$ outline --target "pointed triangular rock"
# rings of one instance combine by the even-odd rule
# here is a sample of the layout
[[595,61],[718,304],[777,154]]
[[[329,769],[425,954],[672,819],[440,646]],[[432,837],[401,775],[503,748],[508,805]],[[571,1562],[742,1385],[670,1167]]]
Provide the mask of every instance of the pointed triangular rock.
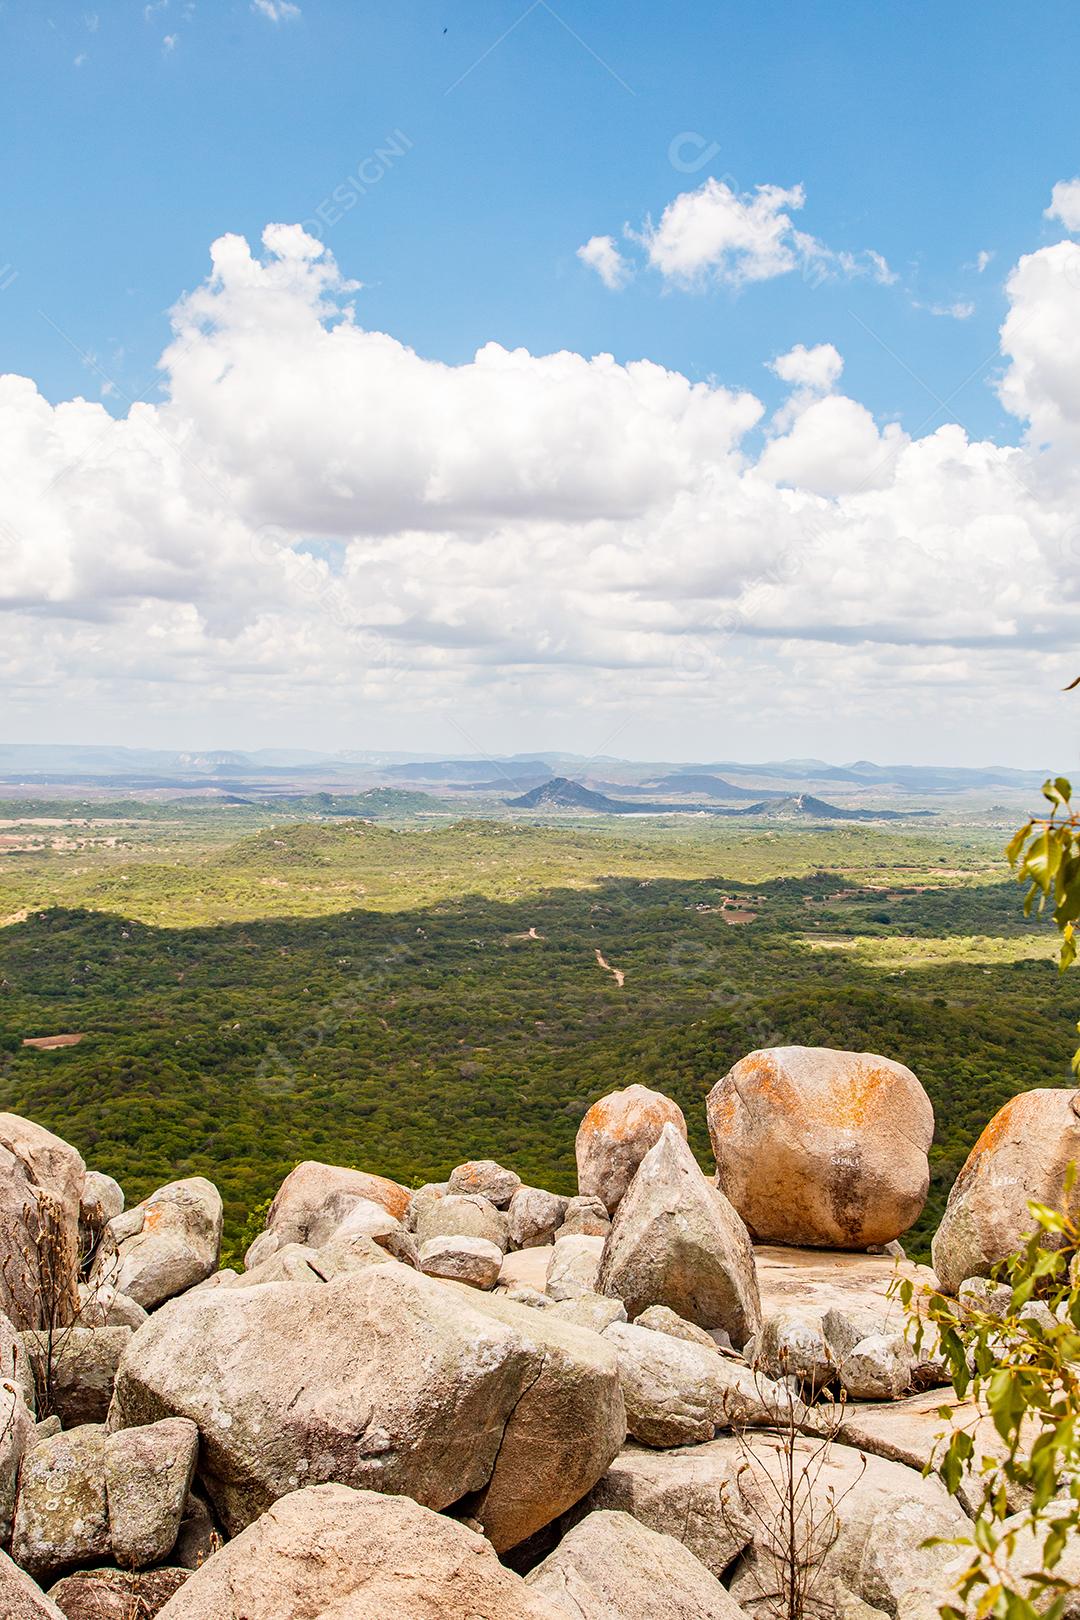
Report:
[[761,1312],[753,1251],[745,1225],[728,1200],[707,1181],[688,1146],[670,1123],[644,1158],[617,1212],[603,1253],[598,1291],[623,1300],[631,1318],[653,1305],[665,1305],[685,1319],[706,1328],[724,1328],[739,1348],[760,1328]]

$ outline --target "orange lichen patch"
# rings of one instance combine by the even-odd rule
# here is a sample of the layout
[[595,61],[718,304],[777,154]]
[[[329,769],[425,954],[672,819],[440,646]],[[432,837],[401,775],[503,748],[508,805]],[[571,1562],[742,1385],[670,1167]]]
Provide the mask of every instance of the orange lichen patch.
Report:
[[477,1164],[473,1162],[469,1162],[458,1167],[455,1172],[455,1189],[465,1193],[480,1193],[485,1171]]
[[399,1220],[404,1218],[411,1200],[411,1193],[405,1188],[389,1179],[373,1174],[360,1172],[367,1187],[361,1190],[361,1195],[381,1205],[390,1215]]
[[869,1124],[888,1101],[887,1094],[895,1084],[896,1076],[886,1069],[863,1063],[832,1076],[827,1091],[819,1104],[822,1118],[829,1124],[839,1129],[858,1129]]
[[1019,1093],[1004,1104],[990,1120],[975,1143],[962,1170],[961,1174],[974,1172],[983,1156],[995,1149],[1014,1126],[1014,1115],[1020,1112],[1027,1093]]
[[747,1089],[757,1094],[769,1107],[779,1111],[795,1113],[803,1106],[798,1094],[787,1078],[772,1052],[766,1051],[752,1053],[737,1064],[735,1090],[741,1092],[744,1082],[749,1082]]
[[148,1203],[143,1206],[144,1212],[142,1231],[147,1232],[153,1231],[162,1221],[165,1211],[165,1205]]
[[83,1033],[67,1033],[57,1035],[40,1037],[24,1038],[21,1045],[39,1050],[52,1050],[76,1045],[84,1039]]
[[734,1124],[739,1100],[736,1092],[733,1087],[710,1102],[710,1128],[715,1131],[728,1132]]

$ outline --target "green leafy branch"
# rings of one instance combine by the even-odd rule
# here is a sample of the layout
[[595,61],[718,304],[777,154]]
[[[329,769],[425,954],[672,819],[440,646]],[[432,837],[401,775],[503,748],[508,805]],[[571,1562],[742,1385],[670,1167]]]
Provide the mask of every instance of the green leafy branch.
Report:
[[[960,1301],[935,1293],[915,1304],[915,1287],[906,1278],[899,1290],[911,1314],[916,1342],[932,1333],[958,1399],[971,1401],[978,1419],[990,1418],[1000,1443],[994,1456],[978,1456],[977,1423],[955,1429],[931,1463],[952,1495],[976,1477],[984,1494],[969,1537],[953,1543],[971,1554],[956,1583],[962,1607],[941,1605],[942,1620],[1060,1620],[1072,1588],[1058,1571],[1062,1556],[1080,1534],[1080,1222],[1072,1215],[1030,1203],[1035,1228],[1024,1250],[996,1269],[984,1301],[968,1296]],[[1071,1208],[1076,1166],[1066,1178],[1064,1204]],[[940,1415],[951,1422],[955,1414],[945,1406]]]
[[[1052,807],[1049,816],[1032,818],[1017,831],[1007,846],[1006,853],[1020,883],[1029,884],[1024,903],[1025,915],[1040,914],[1052,906],[1052,919],[1062,935],[1059,965],[1062,972],[1077,960],[1077,926],[1080,921],[1080,810],[1072,805],[1072,784],[1062,776],[1045,782],[1041,791]],[[1071,1061],[1074,1071],[1080,1072],[1080,1053],[1079,1049]]]

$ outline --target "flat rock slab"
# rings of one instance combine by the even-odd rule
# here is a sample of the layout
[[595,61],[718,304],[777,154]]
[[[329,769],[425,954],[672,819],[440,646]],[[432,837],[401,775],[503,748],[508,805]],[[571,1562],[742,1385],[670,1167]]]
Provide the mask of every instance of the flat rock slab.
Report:
[[936,1277],[928,1267],[882,1255],[774,1245],[756,1245],[754,1250],[763,1315],[767,1318],[779,1311],[797,1307],[804,1315],[820,1319],[829,1309],[868,1310],[886,1316],[891,1329],[903,1330],[905,1313],[899,1299],[890,1297],[890,1288],[900,1276],[908,1278],[918,1286],[936,1288]]
[[[994,1429],[990,1421],[981,1417],[974,1402],[957,1401],[940,1388],[893,1402],[849,1403],[840,1435],[844,1443],[920,1470],[930,1461],[942,1439],[961,1426],[971,1430],[987,1454],[1001,1452],[1001,1442],[993,1446]],[[947,1406],[951,1415],[947,1420],[939,1414]]]
[[[975,1460],[956,1496],[964,1510],[974,1515],[982,1499],[986,1482],[980,1478],[980,1460],[987,1457],[1004,1460],[1007,1451],[990,1418],[971,1401],[958,1401],[950,1392],[940,1388],[892,1402],[849,1403],[840,1437],[843,1443],[921,1471],[931,1460],[939,1457],[952,1433],[961,1428],[972,1434],[975,1441]],[[1027,1503],[1021,1488],[1008,1485],[1009,1508],[1016,1513]],[[1037,1437],[1037,1428],[1028,1429],[1029,1442]],[[940,1411],[947,1406],[950,1416],[943,1418]]]

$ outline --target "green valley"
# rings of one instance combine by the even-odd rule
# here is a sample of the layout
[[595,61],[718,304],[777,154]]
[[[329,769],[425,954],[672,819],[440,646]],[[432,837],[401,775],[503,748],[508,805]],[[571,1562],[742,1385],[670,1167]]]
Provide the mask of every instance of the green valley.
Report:
[[[267,806],[121,806],[128,820],[94,807],[83,825],[46,826],[40,818],[9,829],[0,871],[0,1107],[37,1118],[122,1182],[131,1201],[174,1177],[204,1173],[222,1188],[233,1242],[247,1215],[303,1156],[357,1165],[412,1183],[439,1178],[463,1158],[490,1155],[555,1190],[573,1191],[573,1140],[582,1112],[600,1094],[638,1079],[673,1096],[684,1108],[701,1161],[709,1163],[703,1097],[735,1060],[755,1047],[794,1043],[877,1051],[910,1065],[930,1092],[938,1119],[930,1200],[909,1247],[923,1255],[952,1180],[981,1125],[1017,1089],[1067,1083],[1076,1004],[1052,959],[1056,943],[1043,926],[1026,920],[1001,852],[1001,829],[983,824],[791,827],[600,817],[550,825],[512,820],[276,821]],[[61,1034],[82,1038],[51,1050],[22,1044]]]

